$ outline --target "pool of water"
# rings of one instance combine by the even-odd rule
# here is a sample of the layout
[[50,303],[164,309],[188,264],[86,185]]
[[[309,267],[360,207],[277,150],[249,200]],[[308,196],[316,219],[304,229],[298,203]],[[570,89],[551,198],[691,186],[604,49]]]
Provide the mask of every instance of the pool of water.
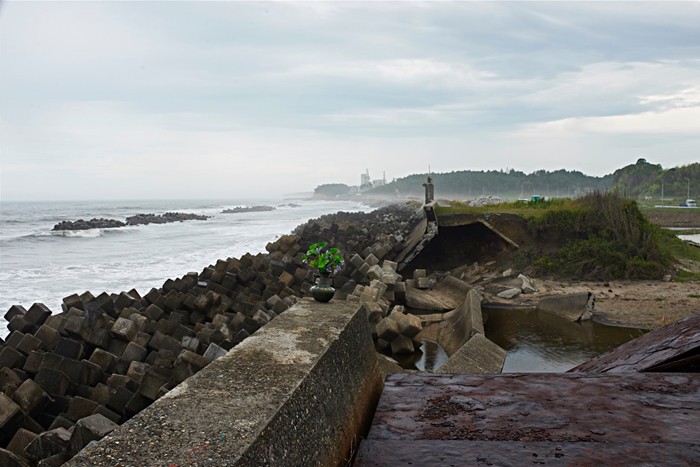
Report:
[[443,365],[448,360],[448,356],[441,346],[429,340],[425,340],[418,350],[412,354],[395,355],[391,355],[399,364],[403,368],[424,371],[433,371]]
[[500,309],[484,309],[485,331],[487,337],[507,351],[503,373],[526,372],[564,372],[596,356],[644,334],[644,330],[610,326],[590,321],[574,323],[552,314],[537,310],[528,311]]

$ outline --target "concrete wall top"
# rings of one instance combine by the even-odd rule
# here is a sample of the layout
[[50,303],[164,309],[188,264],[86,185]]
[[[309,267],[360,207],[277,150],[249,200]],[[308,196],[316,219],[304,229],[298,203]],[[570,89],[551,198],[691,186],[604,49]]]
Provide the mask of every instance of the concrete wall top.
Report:
[[366,428],[382,387],[382,383],[365,313],[356,302],[332,302],[323,304],[306,299],[291,308],[226,354],[181,384],[99,442],[92,443],[65,465],[74,466],[120,465],[125,466],[161,465],[170,466],[199,465],[231,466],[236,465],[339,465],[345,463]]

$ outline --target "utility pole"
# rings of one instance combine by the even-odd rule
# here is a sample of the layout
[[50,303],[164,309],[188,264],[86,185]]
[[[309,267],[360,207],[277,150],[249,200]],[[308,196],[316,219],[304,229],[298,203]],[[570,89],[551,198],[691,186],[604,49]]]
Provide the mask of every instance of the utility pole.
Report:
[[661,196],[662,206],[664,206],[664,181],[662,178],[661,183],[662,185],[661,190]]
[[686,178],[687,182],[687,198],[685,199],[690,199],[690,186],[689,184],[690,180],[687,176]]

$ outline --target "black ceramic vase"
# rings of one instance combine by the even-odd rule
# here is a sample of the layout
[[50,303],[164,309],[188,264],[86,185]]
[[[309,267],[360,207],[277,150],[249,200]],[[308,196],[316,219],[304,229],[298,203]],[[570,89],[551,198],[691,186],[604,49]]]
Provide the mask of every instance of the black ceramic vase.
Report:
[[320,274],[316,280],[316,284],[310,288],[311,295],[316,301],[323,302],[328,302],[334,297],[335,290],[332,286],[332,277],[328,274]]

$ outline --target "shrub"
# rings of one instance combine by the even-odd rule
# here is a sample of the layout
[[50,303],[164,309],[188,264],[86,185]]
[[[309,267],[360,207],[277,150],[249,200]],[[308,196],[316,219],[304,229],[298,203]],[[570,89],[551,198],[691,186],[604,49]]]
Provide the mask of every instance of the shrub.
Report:
[[672,261],[671,251],[661,247],[663,236],[660,229],[649,223],[633,201],[621,197],[614,193],[603,194],[594,193],[576,201],[567,209],[549,211],[539,218],[530,218],[529,224],[536,237],[545,242],[553,242],[561,245],[558,251],[548,255],[549,261],[537,260],[534,265],[542,271],[589,279],[647,279],[660,278]]

